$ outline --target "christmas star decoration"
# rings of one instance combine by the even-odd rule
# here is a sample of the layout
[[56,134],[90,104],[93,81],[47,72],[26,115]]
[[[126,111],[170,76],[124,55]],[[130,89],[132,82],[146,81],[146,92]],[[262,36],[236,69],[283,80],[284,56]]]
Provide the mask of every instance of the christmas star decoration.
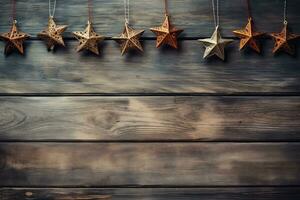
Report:
[[125,26],[123,31],[119,37],[115,37],[112,39],[114,39],[120,44],[121,48],[121,54],[123,55],[131,49],[136,49],[142,52],[143,52],[143,49],[141,44],[139,40],[142,35],[143,35],[144,31],[145,30],[135,30],[131,27],[129,25],[126,21],[125,23]]
[[79,44],[77,47],[77,52],[79,52],[85,49],[86,50],[90,51],[97,55],[99,55],[99,48],[98,44],[105,39],[105,37],[96,33],[94,30],[92,23],[89,20],[86,29],[82,32],[73,32],[73,33],[75,37],[79,42]]
[[225,60],[225,54],[224,50],[226,46],[227,45],[234,41],[230,39],[223,39],[221,36],[219,29],[219,27],[217,26],[211,38],[201,39],[199,40],[203,45],[205,48],[205,52],[203,58],[207,58],[212,56],[215,55],[220,58],[220,59]]
[[30,36],[25,33],[19,32],[18,28],[17,27],[17,23],[18,22],[14,21],[11,28],[10,32],[2,34],[1,34],[0,38],[6,42],[4,53],[7,55],[11,53],[14,49],[16,49],[22,54],[24,54],[24,50],[23,45],[24,41],[29,38],[29,37]]
[[263,35],[264,35],[264,33],[256,32],[254,29],[253,21],[251,17],[249,17],[248,22],[248,23],[244,29],[238,30],[233,31],[234,34],[241,39],[240,42],[240,50],[241,50],[248,46],[252,49],[258,53],[260,53],[261,52],[260,47],[258,43],[257,39]]
[[62,37],[62,33],[67,29],[67,26],[63,25],[56,25],[56,24],[53,17],[49,17],[48,24],[48,25],[45,30],[44,30],[40,33],[38,35],[39,38],[46,41],[46,43],[48,50],[53,50],[56,45],[65,46],[65,44]]
[[276,53],[282,50],[283,51],[291,55],[293,55],[295,52],[295,47],[290,44],[290,42],[294,40],[299,38],[300,36],[295,34],[289,33],[288,29],[288,25],[289,24],[285,23],[283,28],[281,32],[279,33],[271,33],[270,35],[274,40],[275,44],[273,49],[273,53]]
[[167,14],[163,23],[162,26],[149,29],[157,36],[157,40],[156,47],[158,48],[165,44],[166,44],[176,49],[178,48],[178,44],[177,40],[178,36],[185,30],[179,29],[178,29],[172,25],[170,21],[170,18]]

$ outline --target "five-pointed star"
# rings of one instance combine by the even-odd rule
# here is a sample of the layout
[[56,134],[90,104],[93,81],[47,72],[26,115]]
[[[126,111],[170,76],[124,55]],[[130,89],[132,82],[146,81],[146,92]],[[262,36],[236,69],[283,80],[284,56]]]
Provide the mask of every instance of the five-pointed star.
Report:
[[98,55],[99,55],[99,49],[98,44],[105,39],[105,37],[101,35],[99,35],[95,32],[91,22],[89,20],[86,29],[82,32],[73,32],[73,33],[75,37],[79,42],[79,44],[77,48],[77,52],[81,51],[85,49],[90,51]]
[[167,14],[163,23],[162,26],[158,27],[152,28],[150,30],[157,35],[157,42],[156,46],[158,49],[161,45],[166,44],[171,46],[172,47],[177,49],[178,47],[177,38],[183,31],[182,29],[178,29],[173,26],[170,21],[170,18]]
[[39,38],[46,41],[47,46],[48,50],[51,50],[57,45],[65,46],[62,36],[62,33],[68,28],[65,25],[61,26],[56,25],[55,21],[54,21],[53,17],[49,17],[48,25],[47,28],[40,33],[38,35]]
[[203,39],[198,40],[203,44],[206,49],[204,54],[203,58],[207,58],[212,56],[215,55],[219,57],[220,59],[224,60],[225,58],[225,54],[224,50],[226,45],[234,41],[230,39],[223,39],[220,34],[219,27],[217,26],[211,38]]
[[7,42],[6,43],[4,54],[5,53],[7,55],[13,51],[15,49],[16,49],[22,54],[24,54],[23,42],[30,37],[25,33],[19,32],[16,23],[16,21],[14,21],[11,28],[10,32],[2,34],[0,37],[2,39]]
[[143,35],[144,31],[145,30],[135,30],[131,27],[129,25],[126,21],[125,23],[125,26],[123,31],[119,37],[115,37],[112,39],[114,39],[120,44],[121,48],[121,54],[123,55],[131,49],[137,49],[142,52],[143,52],[143,49],[141,44],[139,40],[142,35]]
[[265,33],[255,32],[254,30],[253,21],[251,17],[248,19],[248,23],[244,29],[238,30],[233,31],[236,36],[240,38],[241,38],[240,45],[240,50],[244,49],[247,45],[254,50],[259,53],[260,53],[260,47],[257,40],[258,38],[259,37],[263,35]]
[[286,22],[284,25],[284,27],[280,33],[271,33],[270,36],[273,37],[274,41],[275,41],[275,45],[273,49],[273,53],[275,53],[281,50],[285,51],[286,52],[291,55],[293,55],[295,50],[294,51],[294,46],[291,46],[288,42],[299,38],[300,36],[300,35],[293,34],[288,32],[288,26]]

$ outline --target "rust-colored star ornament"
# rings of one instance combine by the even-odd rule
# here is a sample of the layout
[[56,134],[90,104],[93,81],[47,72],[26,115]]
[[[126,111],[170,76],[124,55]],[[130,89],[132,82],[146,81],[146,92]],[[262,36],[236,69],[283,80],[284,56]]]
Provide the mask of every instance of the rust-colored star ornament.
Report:
[[23,45],[24,41],[29,38],[29,35],[25,33],[19,32],[17,25],[17,21],[15,20],[14,19],[10,32],[2,34],[1,34],[0,38],[6,42],[4,53],[6,55],[10,54],[12,52],[16,49],[20,54],[24,54],[24,50]]
[[253,20],[250,16],[248,19],[248,22],[245,28],[240,30],[237,30],[233,31],[234,34],[241,39],[240,42],[240,51],[248,46],[252,49],[258,53],[262,52],[261,51],[260,46],[258,42],[259,37],[260,37],[264,35],[264,33],[258,32],[255,31],[254,28]]
[[121,54],[123,55],[129,51],[129,50],[134,49],[138,50],[141,52],[143,52],[143,48],[140,42],[140,39],[144,32],[144,30],[136,30],[129,26],[130,25],[126,22],[125,21],[125,26],[123,31],[119,37],[114,37],[113,39],[120,44],[121,48]]
[[56,22],[55,22],[53,17],[50,16],[48,22],[48,26],[40,33],[38,35],[39,38],[45,41],[47,46],[48,50],[53,50],[57,45],[64,46],[65,46],[65,44],[63,40],[62,34],[66,31],[67,27],[66,25],[56,25]]
[[219,26],[216,26],[215,30],[211,38],[201,39],[199,40],[203,45],[205,48],[205,52],[203,58],[208,58],[215,55],[216,56],[223,60],[225,60],[225,50],[224,50],[226,46],[227,45],[233,42],[233,40],[229,39],[224,39],[222,38],[220,33]]
[[165,19],[162,25],[162,26],[149,29],[157,36],[157,40],[156,47],[158,48],[165,44],[170,46],[176,49],[178,48],[178,44],[177,40],[178,36],[185,30],[179,29],[178,29],[172,25],[170,19],[169,15],[165,14]]
[[300,35],[289,33],[288,28],[288,24],[286,21],[282,30],[280,33],[271,33],[270,35],[274,40],[275,44],[273,50],[273,52],[274,54],[280,51],[283,51],[291,55],[293,55],[295,52],[295,46],[294,46],[289,43],[292,41],[300,38]]
[[75,37],[79,42],[79,44],[77,47],[77,52],[79,52],[83,50],[87,50],[94,53],[94,54],[99,55],[99,43],[103,41],[105,38],[104,36],[97,34],[94,30],[92,23],[89,20],[86,29],[82,32],[83,31],[73,32],[73,33]]

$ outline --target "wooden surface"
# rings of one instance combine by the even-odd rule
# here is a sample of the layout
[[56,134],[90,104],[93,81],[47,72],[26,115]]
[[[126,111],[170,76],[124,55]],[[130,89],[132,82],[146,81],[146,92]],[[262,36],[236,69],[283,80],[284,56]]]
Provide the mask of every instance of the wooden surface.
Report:
[[[185,29],[183,37],[206,37],[212,34],[213,28],[213,21],[211,1],[207,0],[170,0],[169,5],[170,12],[174,24],[179,27]],[[121,33],[124,23],[124,11],[123,0],[116,0],[112,1],[102,0],[94,0],[94,22],[96,30],[100,33],[108,37],[115,36]],[[37,33],[44,29],[47,24],[48,14],[48,1],[24,0],[18,0],[17,11],[18,20],[23,30],[35,37]],[[145,37],[155,37],[149,30],[150,27],[159,26],[163,20],[163,0],[153,0],[149,1],[143,0],[135,0],[131,2],[131,23],[138,29],[146,29]],[[263,32],[269,32],[280,31],[282,27],[283,15],[283,0],[252,0],[253,16],[256,20],[256,26]],[[72,37],[71,32],[83,29],[87,21],[87,10],[85,1],[75,0],[68,0],[66,1],[58,1],[57,8],[55,16],[60,24],[70,25],[66,35],[66,37]],[[247,21],[247,14],[245,4],[243,0],[222,0],[220,4],[221,25],[225,36],[233,37],[232,30],[243,27]],[[300,32],[300,17],[298,13],[298,0],[289,0],[288,15],[289,22],[294,30]],[[8,19],[10,15],[10,0],[3,0],[0,16],[1,21],[0,32],[6,31],[10,26]]]
[[[160,25],[163,19],[162,0],[131,0],[131,22],[136,29],[146,29],[142,42],[145,50],[144,54],[132,53],[122,57],[118,46],[110,37],[118,35],[123,30],[123,1],[94,0],[94,24],[97,31],[108,38],[101,46],[101,56],[95,56],[88,53],[75,53],[76,42],[70,32],[84,29],[87,19],[87,10],[84,2],[78,0],[58,1],[56,16],[58,24],[69,24],[65,37],[67,48],[59,48],[52,52],[47,51],[44,43],[38,40],[36,34],[47,26],[48,1],[17,0],[17,16],[19,28],[33,37],[25,43],[26,53],[24,57],[15,53],[9,56],[0,55],[0,200],[94,200],[98,199],[131,200],[300,200],[300,67],[299,52],[295,57],[284,54],[272,55],[273,42],[267,36],[262,43],[264,52],[260,56],[250,51],[238,52],[239,41],[232,35],[232,30],[242,28],[248,19],[243,0],[221,0],[221,23],[223,35],[236,41],[226,49],[227,57],[225,62],[216,59],[202,60],[203,50],[197,39],[211,36],[213,29],[211,2],[207,0],[169,0],[170,11],[175,25],[186,30],[180,37],[180,50],[173,50],[168,48],[156,49],[154,36],[148,28]],[[251,0],[255,23],[260,32],[279,32],[282,28],[283,0]],[[289,0],[288,5],[288,23],[295,33],[300,33],[299,1]],[[0,32],[7,32],[10,26],[10,0],[0,2]],[[0,48],[3,52],[4,45],[1,41]]]
[[300,97],[211,97],[199,96],[197,97],[21,97],[0,97],[0,140],[13,141],[17,140],[38,141],[46,141],[50,140],[63,141],[67,140],[82,141],[146,141],[150,140],[161,141],[185,140],[196,141],[299,141],[300,117]]
[[121,188],[89,189],[84,188],[62,189],[53,189],[49,188],[43,189],[26,188],[0,189],[0,195],[3,194],[2,200],[17,200],[21,199],[30,200],[98,200],[102,198],[117,200],[164,200],[168,199],[177,200],[229,200],[227,199],[234,200],[281,200],[285,199],[292,200],[297,200],[300,198],[299,191],[300,187],[287,187],[283,188],[273,187],[262,187],[258,188],[240,187],[231,188],[219,187],[217,188]]
[[181,42],[181,47],[179,51],[168,49],[156,50],[154,41],[144,41],[145,51],[144,55],[135,54],[122,57],[118,45],[113,41],[106,41],[102,56],[98,57],[84,54],[78,54],[74,51],[76,42],[69,42],[67,50],[59,49],[54,53],[49,53],[43,43],[39,41],[30,41],[25,58],[17,54],[6,57],[0,54],[0,93],[139,93],[147,95],[149,93],[224,93],[228,94],[237,93],[256,93],[269,92],[300,93],[300,87],[300,59],[283,54],[274,57],[271,53],[273,45],[271,41],[267,41],[265,45],[265,55],[258,55],[254,53],[245,54],[238,51],[238,42],[228,48],[228,59],[225,63],[216,59],[206,61],[202,59],[203,49],[198,41],[192,40]]
[[150,143],[54,143],[18,143],[12,144],[0,143],[1,161],[0,186],[29,186],[34,187],[45,186],[63,186],[90,187],[95,186],[99,187],[108,186],[209,186],[246,186],[250,185],[257,186],[299,185],[300,175],[300,144],[276,143],[265,144],[261,143],[253,144],[241,143],[212,143],[208,144],[202,143]]

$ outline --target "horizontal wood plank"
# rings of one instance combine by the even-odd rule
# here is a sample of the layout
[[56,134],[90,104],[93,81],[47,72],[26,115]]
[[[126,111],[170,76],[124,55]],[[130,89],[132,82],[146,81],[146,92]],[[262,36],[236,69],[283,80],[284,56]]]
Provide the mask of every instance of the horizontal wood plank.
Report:
[[300,143],[276,143],[272,144],[258,143],[253,144],[241,143],[217,143],[213,144],[197,143],[98,143],[81,143],[77,144],[71,143],[0,143],[0,186],[11,187],[17,187],[66,186],[70,187],[77,186],[85,187],[122,186],[126,185],[135,186],[208,186],[263,186],[299,185],[300,175]]
[[177,140],[208,141],[300,141],[300,97],[211,97],[200,96],[196,97],[0,97],[0,141],[39,141],[44,140],[59,141],[63,140],[82,141],[168,141]]
[[[168,2],[173,21],[179,28],[185,29],[185,33],[181,36],[192,37],[208,37],[212,32],[214,28],[211,2],[206,0],[173,0]],[[94,23],[97,31],[109,37],[117,35],[121,32],[124,24],[124,9],[123,1],[94,0],[93,8],[94,10]],[[24,0],[18,0],[17,5],[17,17],[19,24],[23,31],[27,32],[34,37],[47,25],[48,13],[48,1]],[[163,0],[153,0],[149,1],[141,0],[135,0],[131,2],[130,14],[131,22],[137,29],[147,29],[145,37],[154,36],[148,28],[160,25],[163,19]],[[281,31],[282,25],[283,2],[278,0],[252,0],[252,9],[253,15],[256,20],[256,25],[260,31],[265,32]],[[72,31],[82,30],[87,22],[87,7],[86,3],[79,0],[69,0],[65,1],[58,1],[55,16],[59,24],[66,24],[70,26],[65,36],[70,37]],[[239,0],[231,0],[227,1],[221,1],[220,7],[221,13],[221,24],[225,36],[233,36],[232,30],[238,29],[245,25],[247,21],[247,13],[245,1]],[[300,32],[300,16],[298,13],[299,5],[296,0],[288,1],[288,17],[290,24],[296,32]],[[1,3],[0,16],[1,21],[0,28],[0,32],[5,32],[10,28],[11,5],[9,0],[6,0]]]
[[109,188],[103,189],[99,188],[95,189],[58,189],[36,189],[28,188],[20,189],[16,188],[10,189],[0,189],[0,196],[2,192],[2,200],[99,200],[103,199],[124,200],[170,200],[168,199],[177,200],[230,200],[285,200],[285,199],[292,200],[299,200],[300,196],[299,192],[300,188],[298,187],[286,187],[282,188],[278,187],[274,188],[270,187],[256,188],[225,188],[220,187],[216,188],[117,188]]
[[[154,41],[144,41],[145,55],[132,54],[122,57],[118,46],[114,41],[105,41],[102,56],[98,57],[88,54],[77,54],[74,50],[77,43],[73,41],[69,43],[67,49],[58,49],[55,53],[47,52],[44,44],[39,41],[32,41],[28,43],[27,53],[25,57],[15,54],[6,57],[0,53],[0,93],[143,93],[218,93],[261,92],[300,92],[300,76],[299,57],[294,58],[284,54],[273,56],[270,51],[274,45],[269,40],[264,46],[266,53],[261,56],[254,53],[239,53],[237,42],[227,49],[228,57],[227,63],[216,59],[202,60],[203,49],[199,43],[195,40],[182,42],[180,51],[168,49],[156,50]],[[2,42],[0,48],[4,48]]]

